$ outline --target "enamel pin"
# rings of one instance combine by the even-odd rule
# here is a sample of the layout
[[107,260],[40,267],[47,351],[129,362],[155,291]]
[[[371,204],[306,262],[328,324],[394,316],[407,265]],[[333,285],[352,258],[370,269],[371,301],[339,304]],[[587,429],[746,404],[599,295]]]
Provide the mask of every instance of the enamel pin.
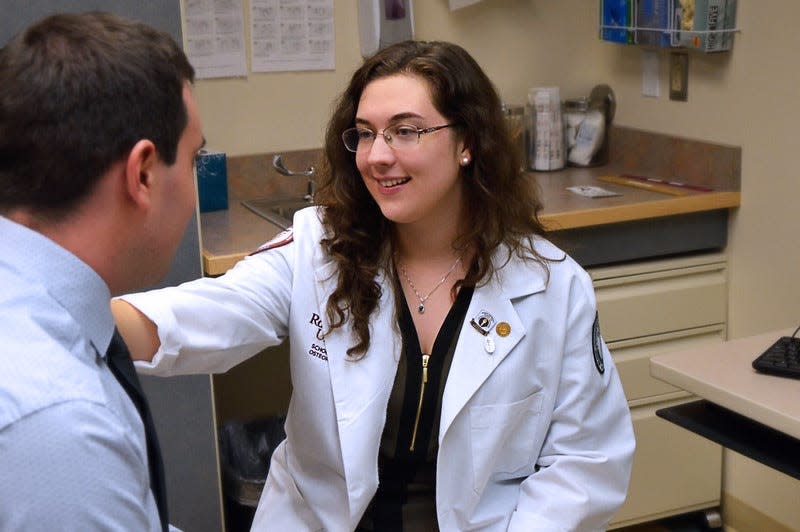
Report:
[[495,330],[499,336],[504,337],[508,336],[511,331],[511,327],[509,323],[505,322],[501,322],[497,324],[497,325]]
[[484,336],[488,335],[495,321],[494,317],[486,311],[482,310],[479,314],[470,320],[470,324],[481,334]]
[[484,344],[484,348],[486,352],[490,355],[494,353],[495,351],[495,342],[491,335],[487,335],[485,338]]

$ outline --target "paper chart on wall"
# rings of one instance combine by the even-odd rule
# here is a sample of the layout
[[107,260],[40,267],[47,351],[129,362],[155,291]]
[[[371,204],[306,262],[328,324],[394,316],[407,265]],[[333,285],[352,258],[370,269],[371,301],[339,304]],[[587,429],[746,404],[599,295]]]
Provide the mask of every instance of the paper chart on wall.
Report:
[[335,46],[334,33],[334,11],[333,0],[250,0],[251,70],[255,72],[264,72],[310,70],[333,70]]
[[184,19],[184,26],[187,56],[195,69],[197,79],[223,77],[241,77],[246,75],[246,60],[242,0],[185,0]]

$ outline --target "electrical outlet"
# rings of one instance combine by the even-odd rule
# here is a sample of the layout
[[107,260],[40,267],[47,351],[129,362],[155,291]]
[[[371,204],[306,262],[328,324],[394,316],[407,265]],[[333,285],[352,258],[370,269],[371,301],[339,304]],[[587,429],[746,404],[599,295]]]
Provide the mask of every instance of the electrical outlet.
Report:
[[670,79],[669,84],[670,88],[669,93],[670,100],[681,101],[688,101],[688,63],[689,59],[688,52],[684,51],[674,51],[670,53]]

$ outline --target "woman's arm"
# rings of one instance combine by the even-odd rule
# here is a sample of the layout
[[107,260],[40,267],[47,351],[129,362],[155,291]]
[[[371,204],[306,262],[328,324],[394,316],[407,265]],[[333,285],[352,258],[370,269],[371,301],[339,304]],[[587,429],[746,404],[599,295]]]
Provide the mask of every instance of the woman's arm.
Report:
[[134,306],[121,299],[112,299],[111,304],[111,309],[116,325],[130,352],[133,359],[151,362],[160,345],[156,324]]

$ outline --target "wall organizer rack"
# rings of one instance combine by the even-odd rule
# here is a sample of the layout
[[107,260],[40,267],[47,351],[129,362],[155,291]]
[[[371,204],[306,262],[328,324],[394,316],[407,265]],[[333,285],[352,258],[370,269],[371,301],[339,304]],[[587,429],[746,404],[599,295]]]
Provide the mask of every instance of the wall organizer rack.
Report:
[[727,51],[732,48],[734,34],[740,32],[736,25],[736,10],[738,0],[600,0],[599,35],[600,39],[610,42],[668,48],[683,48],[705,52],[716,52]]

